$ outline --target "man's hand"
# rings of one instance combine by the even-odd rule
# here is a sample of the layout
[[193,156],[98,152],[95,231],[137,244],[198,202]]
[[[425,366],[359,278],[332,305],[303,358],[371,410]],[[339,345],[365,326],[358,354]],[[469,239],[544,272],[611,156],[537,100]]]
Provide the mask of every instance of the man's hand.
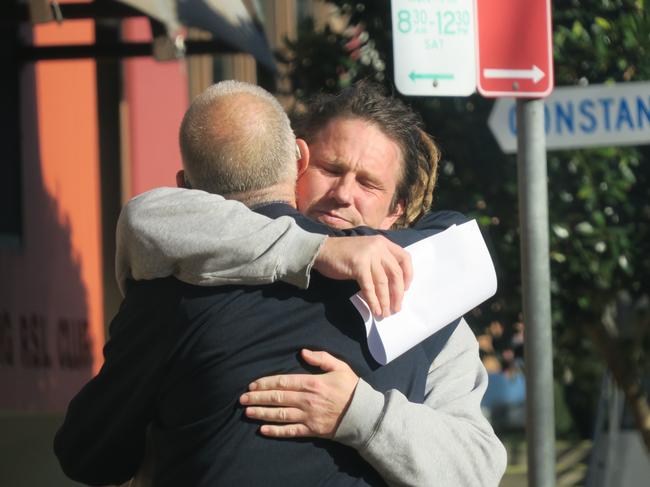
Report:
[[281,425],[262,424],[260,431],[263,435],[271,437],[311,437],[332,438],[349,404],[359,379],[349,366],[326,352],[316,352],[303,349],[302,356],[305,361],[327,372],[319,375],[303,374],[292,374],[271,376],[258,379],[249,385],[249,391],[240,397],[240,403],[246,407],[245,413],[247,417],[265,422],[282,423]]
[[412,279],[412,266],[410,254],[400,247],[382,236],[361,236],[353,237],[327,238],[314,262],[314,268],[326,277],[337,279],[347,279],[356,280],[360,286],[361,294],[375,316],[387,316],[400,310],[404,292],[409,286]]

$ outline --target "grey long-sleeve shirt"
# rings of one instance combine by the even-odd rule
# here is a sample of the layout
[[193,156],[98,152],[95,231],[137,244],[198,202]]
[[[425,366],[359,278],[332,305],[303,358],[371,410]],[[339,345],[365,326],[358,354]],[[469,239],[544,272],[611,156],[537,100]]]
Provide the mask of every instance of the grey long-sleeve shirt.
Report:
[[[487,374],[479,358],[477,342],[466,321],[462,320],[430,367],[426,384],[424,404],[411,403],[396,389],[383,395],[361,379],[333,440],[357,449],[390,485],[435,486],[497,486],[507,466],[505,449],[480,411],[480,402],[487,386]],[[126,279],[150,279],[172,275],[186,282],[199,285],[258,284],[282,280],[301,287],[307,287],[310,268],[325,237],[304,232],[289,217],[272,220],[254,213],[240,203],[200,191],[171,188],[161,188],[140,195],[126,205],[118,221],[116,271],[121,290]]]
[[127,203],[118,220],[116,235],[116,279],[123,296],[127,279],[148,280],[173,275],[184,282],[204,286],[236,284],[254,285],[271,283],[280,280],[306,289],[309,282],[309,273],[319,249],[327,237],[307,232],[299,227],[291,217],[284,216],[274,220],[251,211],[242,203],[202,191],[173,188],[158,188],[139,195]]

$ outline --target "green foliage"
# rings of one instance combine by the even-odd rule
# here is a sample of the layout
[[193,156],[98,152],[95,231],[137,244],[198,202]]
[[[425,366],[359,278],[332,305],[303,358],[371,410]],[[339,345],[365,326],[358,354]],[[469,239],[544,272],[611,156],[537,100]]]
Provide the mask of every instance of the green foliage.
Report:
[[[604,365],[589,337],[589,328],[600,321],[604,308],[621,289],[635,296],[650,292],[650,148],[643,146],[548,152],[549,203],[555,367],[556,375],[566,386],[565,396],[580,430],[588,435]],[[508,326],[517,320],[521,310],[516,168],[515,157],[502,154],[486,125],[493,102],[475,95],[467,98],[405,98],[419,113],[444,150],[434,209],[452,208],[477,218],[487,233],[499,276],[499,294],[475,312],[474,322],[484,326],[494,319]],[[553,2],[555,74],[557,86],[650,80],[650,12],[645,0],[557,0]],[[298,40],[290,45],[294,55],[291,72],[299,98],[322,90],[335,91],[360,78],[371,77],[392,87],[392,54],[389,1],[334,1],[350,19],[350,26],[362,24],[354,36],[327,31],[314,34],[312,25],[303,25]],[[650,329],[637,335],[633,374],[650,374]],[[350,51],[351,38],[364,47]]]

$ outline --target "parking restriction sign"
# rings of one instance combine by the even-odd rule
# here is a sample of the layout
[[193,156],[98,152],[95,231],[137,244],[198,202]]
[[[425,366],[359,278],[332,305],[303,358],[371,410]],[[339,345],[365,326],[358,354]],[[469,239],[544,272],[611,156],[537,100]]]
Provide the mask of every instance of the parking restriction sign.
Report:
[[391,5],[393,29],[394,74],[396,87],[402,94],[425,96],[467,96],[473,93],[476,88],[474,8],[474,0],[392,0]]

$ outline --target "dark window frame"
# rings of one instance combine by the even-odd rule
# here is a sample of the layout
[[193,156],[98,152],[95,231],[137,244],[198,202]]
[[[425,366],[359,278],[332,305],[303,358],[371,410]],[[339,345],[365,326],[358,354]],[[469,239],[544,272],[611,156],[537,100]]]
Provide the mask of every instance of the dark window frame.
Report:
[[23,189],[21,140],[22,142],[20,103],[20,62],[16,54],[19,48],[19,23],[6,23],[0,31],[0,62],[6,75],[0,77],[0,147],[2,148],[0,184],[0,249],[22,247],[23,237]]

